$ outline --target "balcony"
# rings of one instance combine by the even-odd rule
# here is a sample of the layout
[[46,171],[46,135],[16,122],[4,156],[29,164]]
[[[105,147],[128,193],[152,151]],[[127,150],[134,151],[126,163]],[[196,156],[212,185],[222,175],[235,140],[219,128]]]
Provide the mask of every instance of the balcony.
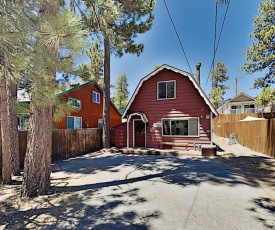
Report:
[[244,113],[255,113],[255,108],[244,108]]
[[243,108],[241,109],[232,109],[228,110],[230,111],[230,114],[234,114],[249,113],[255,113],[255,108]]
[[240,109],[230,109],[229,112],[230,110],[230,114],[238,114],[242,113],[242,110]]

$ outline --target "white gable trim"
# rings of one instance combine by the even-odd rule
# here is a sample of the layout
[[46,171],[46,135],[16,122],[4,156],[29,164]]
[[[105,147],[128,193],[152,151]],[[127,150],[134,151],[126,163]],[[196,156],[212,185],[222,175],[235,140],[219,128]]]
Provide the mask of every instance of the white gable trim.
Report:
[[239,97],[242,96],[242,95],[247,97],[254,101],[256,100],[252,97],[242,92],[241,93],[237,95],[237,96],[230,100],[230,103]]
[[210,101],[201,88],[197,83],[190,73],[186,72],[171,66],[165,64],[160,67],[152,72],[148,75],[141,79],[130,100],[122,116],[122,118],[126,118],[126,116],[127,112],[134,100],[144,82],[164,69],[167,69],[180,74],[184,76],[187,76],[194,86],[198,91],[201,96],[209,107],[213,114],[218,115],[218,113]]

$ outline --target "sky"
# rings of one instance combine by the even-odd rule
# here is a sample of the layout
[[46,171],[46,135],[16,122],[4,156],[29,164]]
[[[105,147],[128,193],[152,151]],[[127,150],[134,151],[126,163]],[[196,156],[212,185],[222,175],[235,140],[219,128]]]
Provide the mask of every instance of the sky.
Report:
[[[167,12],[163,0],[156,0],[156,4],[154,12],[155,17],[152,28],[144,34],[138,36],[135,42],[144,44],[144,52],[138,57],[132,54],[127,54],[120,58],[113,55],[111,57],[111,84],[113,84],[118,76],[122,73],[126,74],[129,86],[128,91],[130,92],[129,97],[131,97],[140,79],[144,77],[153,71],[155,65],[167,64],[190,73],[190,70]],[[211,79],[207,80],[209,75],[213,57],[215,6],[215,0],[165,0],[183,45],[192,73],[196,73],[196,63],[201,62],[201,87],[208,96],[211,89]],[[261,0],[231,0],[220,41],[215,60],[223,62],[228,69],[229,80],[225,83],[230,87],[224,96],[224,100],[235,97],[235,88],[234,79],[238,76],[238,93],[243,92],[253,97],[261,92],[258,90],[252,89],[254,80],[262,74],[258,73],[252,75],[248,75],[239,68],[245,64],[245,57],[244,52],[248,47],[252,45],[253,39],[248,36],[253,32],[253,26],[254,18],[258,13],[258,8]],[[226,8],[226,4],[218,6],[217,35],[219,35]]]

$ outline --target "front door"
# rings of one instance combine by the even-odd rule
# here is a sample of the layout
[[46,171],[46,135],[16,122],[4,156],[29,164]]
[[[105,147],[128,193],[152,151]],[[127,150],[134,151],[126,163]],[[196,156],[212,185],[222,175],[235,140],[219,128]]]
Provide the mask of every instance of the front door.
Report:
[[134,141],[134,147],[145,147],[145,123],[141,120],[134,120],[134,134],[135,134],[134,139],[135,143]]

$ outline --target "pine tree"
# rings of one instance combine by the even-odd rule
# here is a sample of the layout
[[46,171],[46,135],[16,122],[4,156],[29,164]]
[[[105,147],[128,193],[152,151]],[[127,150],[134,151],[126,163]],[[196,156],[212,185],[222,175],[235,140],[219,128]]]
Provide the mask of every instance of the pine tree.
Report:
[[59,7],[59,1],[54,0],[50,0],[46,2],[42,1],[38,8],[39,14],[36,19],[37,21],[35,37],[31,42],[32,47],[30,51],[31,61],[33,67],[29,76],[31,83],[30,82],[31,98],[28,139],[24,169],[22,193],[23,196],[35,196],[47,193],[50,188],[51,159],[52,147],[52,121],[53,107],[56,102],[56,93],[55,79],[56,71],[65,71],[69,72],[72,70],[74,62],[73,63],[74,54],[83,48],[84,44],[84,37],[87,33],[82,29],[82,25],[76,14],[71,12],[66,9]]
[[97,84],[103,88],[104,86],[102,76],[103,78],[103,50],[101,49],[99,41],[96,38],[95,41],[94,39],[90,48],[86,53],[90,61],[88,64],[81,65],[78,71],[80,75],[81,78],[85,80],[94,80]]
[[[16,98],[17,86],[16,82],[18,73],[15,69],[11,60],[17,57],[18,50],[22,50],[20,42],[22,35],[26,35],[26,30],[21,27],[22,31],[19,31],[20,11],[17,9],[19,8],[15,1],[5,1],[1,3],[0,10],[0,24],[1,28],[0,43],[0,66],[1,88],[1,127],[1,135],[2,145],[1,152],[3,156],[3,161],[1,161],[3,172],[1,176],[4,183],[11,183],[11,172],[14,175],[19,175],[20,171],[18,133],[17,126],[17,114],[15,109],[13,103]],[[22,0],[20,4],[25,3]]]
[[128,85],[127,78],[125,73],[121,74],[120,74],[115,83],[113,87],[116,90],[112,99],[113,102],[119,110],[125,109],[127,105],[128,101],[128,94],[129,96]]
[[275,0],[268,0],[260,3],[259,11],[259,15],[254,18],[254,32],[248,36],[253,37],[253,43],[251,47],[245,50],[246,58],[246,63],[242,68],[249,74],[259,72],[259,71],[263,73],[261,77],[255,80],[254,84],[254,88],[258,88],[267,87],[275,84],[275,70],[274,66],[275,54]]
[[215,67],[211,74],[212,81],[213,85],[210,95],[211,102],[212,102],[216,109],[217,108],[222,104],[222,100],[224,95],[229,87],[224,84],[229,78],[229,76],[227,76],[227,69],[223,62],[217,62]]
[[91,33],[97,34],[104,44],[104,90],[103,113],[103,148],[110,148],[110,123],[109,119],[110,91],[110,58],[111,52],[121,57],[124,53],[131,53],[140,55],[144,48],[143,44],[135,44],[134,38],[139,34],[144,33],[152,27],[153,15],[152,11],[154,10],[155,0],[123,0],[125,1],[117,0],[88,0],[84,2],[86,3],[88,15],[87,13],[84,18],[89,26]]
[[[31,95],[28,139],[24,169],[22,191],[22,196],[38,196],[36,195],[47,193],[50,187],[50,183],[52,143],[52,121],[53,107],[57,102],[55,77],[56,71],[63,72],[72,72],[74,64],[75,54],[79,53],[85,44],[86,31],[82,29],[83,25],[76,14],[64,8],[59,8],[59,1],[52,0],[46,1],[39,1],[20,1],[7,1],[10,12],[0,19],[0,25],[5,29],[0,36],[0,45],[4,64],[0,63],[3,69],[12,74],[4,76],[15,77],[19,83],[23,77],[28,83],[26,89]],[[4,6],[0,6],[1,11]]]

